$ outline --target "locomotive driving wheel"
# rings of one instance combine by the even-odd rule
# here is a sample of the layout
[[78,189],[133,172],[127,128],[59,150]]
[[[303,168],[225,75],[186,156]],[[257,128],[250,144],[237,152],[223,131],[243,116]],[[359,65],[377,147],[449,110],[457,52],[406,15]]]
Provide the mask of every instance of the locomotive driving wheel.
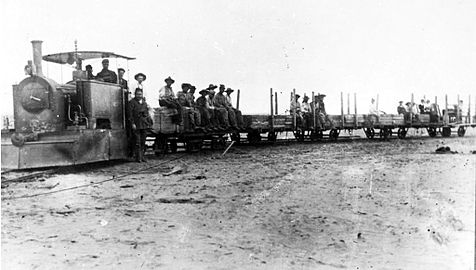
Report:
[[463,137],[465,134],[465,128],[462,126],[461,125],[458,129],[457,133],[459,137]]
[[366,135],[367,138],[372,139],[374,138],[375,134],[375,130],[372,128],[368,128],[364,129],[364,131]]
[[398,138],[400,139],[404,139],[406,137],[407,131],[405,128],[399,128],[397,134]]

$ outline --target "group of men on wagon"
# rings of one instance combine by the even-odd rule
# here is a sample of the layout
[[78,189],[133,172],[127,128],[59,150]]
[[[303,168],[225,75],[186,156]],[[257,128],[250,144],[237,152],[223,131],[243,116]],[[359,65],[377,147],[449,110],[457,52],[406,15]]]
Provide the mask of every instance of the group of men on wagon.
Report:
[[295,95],[291,100],[290,110],[290,114],[296,116],[296,122],[297,126],[305,130],[309,129],[315,125],[313,120],[315,116],[316,122],[316,128],[323,129],[327,127],[331,129],[335,126],[332,121],[329,117],[325,108],[324,97],[327,96],[323,94],[319,94],[314,97],[314,100],[309,103],[309,96],[305,95],[304,96],[301,104],[299,101],[300,97],[299,93]]
[[[222,84],[218,86],[211,84],[206,88],[199,91],[199,97],[195,99],[196,86],[189,83],[182,83],[181,90],[175,93],[172,86],[176,81],[169,76],[164,80],[165,84],[160,90],[153,92],[145,92],[143,83],[146,79],[146,75],[142,73],[135,74],[134,96],[132,97],[128,83],[124,78],[125,69],[120,68],[118,71],[119,77],[115,77],[115,72],[108,70],[108,62],[106,58],[103,62],[103,70],[92,78],[106,82],[117,83],[124,89],[125,100],[128,100],[128,106],[126,106],[126,113],[127,117],[126,126],[129,138],[129,156],[134,157],[137,162],[145,162],[144,154],[147,132],[153,125],[153,115],[156,107],[166,108],[175,110],[176,114],[172,118],[173,122],[180,125],[185,117],[188,122],[190,129],[187,131],[202,131],[206,132],[232,130],[237,131],[241,131],[245,129],[241,111],[233,106],[231,95],[235,90],[227,88]],[[92,75],[92,69],[87,73]],[[218,87],[218,94],[214,91]]]

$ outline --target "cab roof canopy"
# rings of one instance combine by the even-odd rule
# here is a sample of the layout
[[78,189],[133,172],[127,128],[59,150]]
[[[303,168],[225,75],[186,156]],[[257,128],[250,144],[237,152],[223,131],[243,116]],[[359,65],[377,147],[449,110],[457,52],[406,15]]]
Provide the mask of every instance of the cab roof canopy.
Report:
[[134,60],[135,58],[125,56],[117,54],[111,52],[93,51],[74,51],[72,52],[68,52],[52,54],[47,55],[43,56],[43,60],[56,63],[63,64],[68,64],[72,65],[75,62],[81,62],[84,60],[102,58],[120,58],[130,60]]

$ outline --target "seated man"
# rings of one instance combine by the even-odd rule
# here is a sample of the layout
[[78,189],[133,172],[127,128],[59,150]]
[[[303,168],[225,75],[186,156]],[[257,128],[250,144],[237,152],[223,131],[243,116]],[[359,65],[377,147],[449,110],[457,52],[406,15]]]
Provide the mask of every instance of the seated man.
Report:
[[117,83],[117,77],[116,73],[108,69],[109,65],[109,61],[108,59],[104,59],[102,62],[103,68],[96,76],[96,79],[102,81],[110,83]]
[[222,84],[221,84],[219,89],[219,93],[215,95],[212,99],[213,106],[215,107],[216,112],[218,112],[219,118],[222,122],[221,124],[227,129],[230,127],[230,123],[233,128],[236,128],[236,118],[234,112],[235,111],[229,110],[229,109],[226,103],[226,99],[224,95],[223,95],[225,88],[226,87]]
[[172,109],[176,109],[179,113],[172,118],[174,123],[179,124],[182,122],[182,107],[175,97],[175,95],[172,88],[172,84],[175,82],[170,76],[164,80],[166,84],[166,85],[159,90],[159,105],[163,107],[171,108]]
[[196,103],[196,108],[199,110],[201,118],[201,124],[205,127],[206,131],[213,130],[220,130],[218,129],[218,125],[216,122],[214,118],[214,111],[209,105],[209,101],[208,103],[207,97],[209,93],[208,89],[204,89],[198,92],[201,96],[197,98]]
[[193,109],[194,117],[195,124],[198,126],[202,126],[201,121],[200,111],[198,109],[196,105],[194,94],[196,90],[196,87],[192,85],[191,85],[189,90],[185,97],[186,99],[187,106]]
[[397,108],[397,113],[400,115],[405,115],[406,111],[406,109],[404,105],[403,106],[403,101],[399,101],[399,106]]
[[181,107],[186,109],[186,111],[188,119],[189,124],[190,122],[190,127],[191,129],[195,129],[197,125],[195,121],[194,110],[190,105],[187,100],[187,96],[188,92],[191,87],[191,84],[187,83],[183,83],[181,86],[182,90],[177,92],[177,101],[181,106]]
[[332,121],[329,117],[326,112],[325,105],[323,99],[326,95],[322,94],[319,94],[315,97],[316,103],[315,107],[316,111],[318,126],[322,129],[326,128],[325,127],[326,123],[329,125],[330,129],[334,129],[334,125]]
[[244,123],[241,111],[233,107],[232,103],[231,94],[234,90],[230,88],[227,88],[225,92],[226,92],[226,102],[228,106],[228,108],[234,111],[236,117],[237,127],[240,129],[244,129]]
[[301,109],[301,105],[299,101],[300,96],[299,94],[295,94],[294,98],[292,98],[290,106],[290,114],[292,115],[296,114],[296,127],[302,127],[303,120],[302,115]]

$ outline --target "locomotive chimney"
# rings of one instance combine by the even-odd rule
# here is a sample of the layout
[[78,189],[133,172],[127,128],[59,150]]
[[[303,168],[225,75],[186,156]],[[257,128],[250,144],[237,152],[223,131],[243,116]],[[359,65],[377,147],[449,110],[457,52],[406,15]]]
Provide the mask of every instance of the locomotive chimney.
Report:
[[32,41],[31,41],[33,49],[33,61],[35,68],[37,77],[38,76],[43,76],[42,69],[42,41],[38,40],[34,40]]

